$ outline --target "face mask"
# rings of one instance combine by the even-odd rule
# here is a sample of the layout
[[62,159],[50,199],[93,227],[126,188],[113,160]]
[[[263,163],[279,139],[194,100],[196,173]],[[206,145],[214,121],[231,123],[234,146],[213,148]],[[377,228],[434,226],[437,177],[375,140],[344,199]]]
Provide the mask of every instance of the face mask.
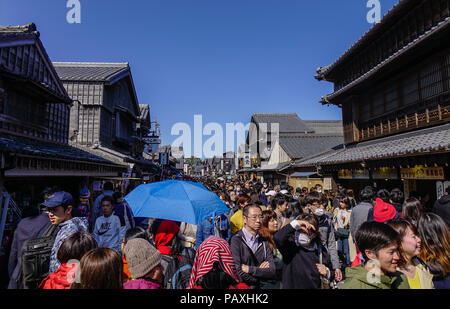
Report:
[[321,190],[316,191],[319,193],[320,193],[323,191]]
[[314,212],[315,215],[320,217],[321,216],[324,214],[324,209],[320,208],[317,208]]
[[310,244],[311,243],[311,239],[308,235],[301,233],[299,233],[297,239],[297,243],[302,246],[306,246]]

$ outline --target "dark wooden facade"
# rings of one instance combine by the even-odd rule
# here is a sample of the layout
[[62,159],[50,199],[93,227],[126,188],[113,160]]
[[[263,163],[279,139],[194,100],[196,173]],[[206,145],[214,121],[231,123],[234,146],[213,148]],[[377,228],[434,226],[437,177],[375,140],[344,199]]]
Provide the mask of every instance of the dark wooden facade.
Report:
[[[101,63],[97,64],[87,63],[54,63],[56,68],[60,73],[64,69],[69,70],[59,74],[69,95],[75,101],[70,113],[70,126],[69,135],[71,143],[89,146],[100,145],[127,155],[136,156],[140,155],[136,150],[135,143],[137,135],[137,126],[139,119],[140,111],[128,63],[120,64],[113,64]],[[111,76],[105,77],[94,74],[108,66],[117,70]],[[70,70],[81,69],[85,75],[93,74],[93,78],[70,76]]]
[[39,39],[39,34],[33,24],[27,26],[17,27],[4,27],[0,30],[9,30],[3,34],[0,43],[0,87],[3,93],[0,97],[0,131],[52,142],[67,143],[69,130],[68,123],[70,111],[71,100],[58,77]]
[[399,3],[384,17],[381,23],[375,26],[360,40],[333,64],[318,70],[317,79],[334,82],[334,93],[324,97],[321,103],[342,106],[345,138],[346,144],[354,143],[449,122],[450,118],[450,40],[448,40],[450,33],[450,0],[423,1],[419,0],[407,0]]

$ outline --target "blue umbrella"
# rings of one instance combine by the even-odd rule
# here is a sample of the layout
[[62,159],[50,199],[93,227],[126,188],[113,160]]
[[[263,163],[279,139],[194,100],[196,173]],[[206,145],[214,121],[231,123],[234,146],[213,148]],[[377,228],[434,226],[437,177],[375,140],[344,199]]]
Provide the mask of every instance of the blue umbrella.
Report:
[[214,216],[229,212],[229,208],[224,204],[216,194],[208,190],[202,184],[187,181],[171,180],[166,181],[139,185],[124,198],[127,202],[132,210],[135,217],[143,217],[165,219],[196,224]]

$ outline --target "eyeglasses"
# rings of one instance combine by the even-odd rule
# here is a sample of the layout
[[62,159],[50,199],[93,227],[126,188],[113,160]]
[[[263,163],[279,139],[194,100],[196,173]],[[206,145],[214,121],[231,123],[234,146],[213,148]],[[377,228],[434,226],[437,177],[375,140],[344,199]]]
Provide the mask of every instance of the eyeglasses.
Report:
[[252,217],[247,216],[247,218],[252,220],[255,221],[258,219],[262,221],[263,220],[263,216],[250,216]]

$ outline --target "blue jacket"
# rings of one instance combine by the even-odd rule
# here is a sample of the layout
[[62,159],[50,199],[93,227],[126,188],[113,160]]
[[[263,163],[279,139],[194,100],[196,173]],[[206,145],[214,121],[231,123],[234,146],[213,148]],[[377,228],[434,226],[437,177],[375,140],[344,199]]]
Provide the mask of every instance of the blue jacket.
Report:
[[215,229],[211,218],[204,221],[197,225],[196,240],[196,251],[200,247],[201,243],[205,240],[210,236],[216,236],[221,238],[229,242],[230,238],[230,231],[228,217],[224,214],[216,217],[215,223],[216,225]]
[[88,232],[88,221],[86,217],[75,217],[70,220],[63,222],[59,224],[56,230],[56,237],[52,248],[50,260],[50,269],[49,273],[53,273],[60,267],[60,263],[57,259],[57,253],[61,245],[66,238],[75,233],[81,231]]

